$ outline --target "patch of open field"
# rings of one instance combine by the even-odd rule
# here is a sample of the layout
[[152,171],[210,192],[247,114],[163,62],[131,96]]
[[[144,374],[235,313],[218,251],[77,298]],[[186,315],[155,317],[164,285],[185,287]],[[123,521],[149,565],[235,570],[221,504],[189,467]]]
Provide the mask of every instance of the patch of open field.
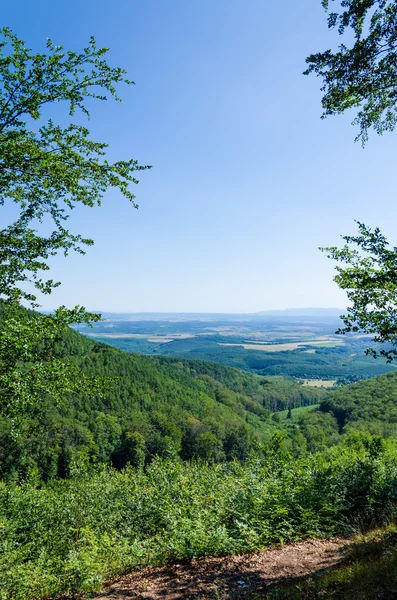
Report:
[[[311,341],[293,342],[274,344],[265,343],[247,344],[221,343],[218,345],[227,346],[239,346],[249,350],[258,350],[268,352],[277,352],[293,350],[315,345],[318,347],[335,347],[344,345],[343,341],[330,338],[324,338]],[[312,354],[316,351],[313,349],[308,349],[309,352],[313,350]]]
[[270,352],[274,352],[290,350],[294,350],[300,347],[302,343],[295,342],[289,343],[275,344],[244,344],[244,348],[247,349],[260,350]]
[[333,340],[335,341],[323,342],[313,342],[308,345],[310,345],[314,343],[320,347],[329,348],[331,348],[345,345],[344,341],[340,340]]
[[331,388],[335,386],[336,382],[336,380],[310,379],[306,379],[302,381],[304,386],[314,387]]
[[[291,410],[293,419],[294,418],[299,418],[304,415],[311,411],[315,410],[319,407],[319,403],[314,405],[304,406],[303,407],[293,408]],[[286,419],[288,415],[288,408],[287,410],[282,411],[275,413],[282,419]]]
[[225,343],[219,343],[218,345],[224,346],[237,347],[242,347],[248,350],[258,350],[266,352],[278,352],[290,350],[294,350],[300,347],[302,344],[298,342],[293,343],[275,344],[261,343],[263,344],[247,344]]

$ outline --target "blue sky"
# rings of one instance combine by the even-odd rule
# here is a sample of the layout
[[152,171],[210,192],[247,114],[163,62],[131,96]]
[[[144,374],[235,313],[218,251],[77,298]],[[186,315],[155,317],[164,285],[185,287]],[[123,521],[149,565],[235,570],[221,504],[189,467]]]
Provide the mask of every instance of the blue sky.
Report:
[[[395,244],[395,225],[397,213],[395,160],[397,135],[373,136],[365,149],[354,143],[353,114],[321,121],[319,79],[303,76],[306,55],[338,44],[338,34],[328,31],[320,0],[269,2],[262,0],[114,0],[22,1],[2,6],[2,24],[11,27],[33,50],[42,51],[47,37],[69,49],[80,49],[93,34],[101,45],[110,47],[109,62],[127,69],[136,86],[119,90],[124,101],[93,104],[89,128],[94,139],[110,143],[109,157],[113,159],[132,157],[154,168],[142,173],[135,191],[140,210],[134,210],[114,192],[108,193],[100,209],[75,209],[69,225],[96,242],[84,258],[78,255],[52,260],[52,276],[63,281],[61,287],[41,302],[45,308],[78,303],[99,311],[248,312],[297,306],[346,306],[345,296],[333,282],[333,265],[316,248],[339,243],[339,235],[355,233],[354,218],[374,226],[380,226]],[[4,225],[10,214],[2,208]]]

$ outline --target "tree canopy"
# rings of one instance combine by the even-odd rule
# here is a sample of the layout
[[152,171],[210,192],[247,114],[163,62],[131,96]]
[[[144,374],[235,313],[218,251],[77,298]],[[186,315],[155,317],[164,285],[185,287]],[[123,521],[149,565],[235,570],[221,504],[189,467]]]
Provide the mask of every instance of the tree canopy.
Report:
[[[119,83],[132,84],[122,68],[110,66],[106,59],[108,49],[98,47],[93,37],[81,52],[67,51],[47,40],[46,53],[34,53],[26,47],[24,42],[6,28],[1,30],[0,55],[0,204],[15,202],[20,210],[15,221],[0,231],[0,296],[36,302],[35,294],[20,285],[31,282],[39,292],[49,293],[58,283],[52,280],[43,280],[39,273],[48,270],[47,258],[61,250],[66,254],[72,249],[83,252],[83,246],[94,242],[67,229],[66,224],[71,210],[79,203],[90,207],[99,205],[106,190],[113,186],[136,207],[129,184],[136,184],[135,172],[147,168],[131,158],[110,163],[106,157],[107,143],[93,141],[87,128],[74,120],[77,112],[89,117],[89,100],[120,99],[116,87]],[[50,223],[50,234],[42,235],[37,230],[37,223]],[[64,104],[68,119],[58,110],[53,110],[56,104]]]
[[387,347],[380,350],[369,348],[366,352],[376,357],[380,355],[386,357],[389,362],[397,357],[397,247],[390,248],[387,240],[378,228],[371,229],[362,223],[358,222],[358,236],[342,236],[346,244],[340,248],[334,247],[322,248],[328,257],[348,266],[335,266],[337,273],[334,279],[340,288],[346,291],[348,299],[352,304],[344,318],[344,326],[338,333],[343,333],[363,331],[368,334],[374,335],[373,342],[388,343]]
[[[369,129],[374,129],[378,134],[393,130],[397,123],[397,2],[388,0],[344,0],[340,2],[333,0],[323,0],[322,4],[328,13],[328,27],[332,29],[337,28],[340,35],[349,38],[349,44],[342,43],[335,52],[330,49],[310,55],[306,60],[308,67],[304,74],[315,73],[323,81],[321,89],[324,94],[322,99],[323,117],[343,113],[350,108],[357,109],[356,116],[353,122],[360,129],[356,138],[364,145],[368,138]],[[334,4],[339,4],[340,12],[329,10]]]
[[[397,123],[397,2],[388,0],[344,0],[338,3],[335,0],[323,0],[322,5],[328,13],[328,29],[337,29],[339,35],[349,38],[349,45],[341,44],[337,51],[328,50],[310,55],[306,60],[308,67],[304,74],[314,73],[323,80],[322,91],[323,117],[343,113],[349,109],[356,109],[356,116],[353,122],[360,129],[356,139],[365,145],[371,128],[379,134],[394,130]],[[328,257],[346,266],[336,266],[337,274],[335,280],[339,287],[347,292],[348,299],[352,304],[344,318],[344,326],[338,333],[363,331],[374,336],[373,341],[388,343],[379,351],[369,347],[367,353],[375,356],[385,356],[389,362],[397,357],[397,248],[390,248],[386,239],[378,228],[372,229],[358,221],[358,236],[342,236],[346,243],[343,247],[323,248]],[[329,10],[339,3],[339,12]]]
[[[123,68],[110,66],[107,61],[107,48],[98,47],[93,37],[81,52],[70,51],[47,40],[45,53],[34,53],[7,27],[0,30],[0,205],[16,204],[14,220],[0,231],[0,376],[1,412],[16,422],[50,396],[55,403],[72,393],[98,393],[98,386],[77,370],[73,362],[58,356],[55,348],[70,323],[98,320],[100,316],[88,313],[80,306],[68,310],[62,306],[51,316],[21,310],[21,301],[37,307],[37,292],[49,294],[60,282],[44,278],[43,273],[49,270],[48,259],[55,254],[72,250],[84,253],[84,246],[94,242],[66,228],[72,208],[79,204],[91,207],[100,205],[104,192],[113,187],[136,207],[130,185],[138,183],[135,173],[146,168],[131,158],[110,162],[106,157],[108,145],[92,139],[87,128],[78,121],[77,112],[89,118],[90,101],[95,100],[120,99],[117,89],[119,83],[132,84]],[[58,108],[58,104],[66,108],[66,115]]]

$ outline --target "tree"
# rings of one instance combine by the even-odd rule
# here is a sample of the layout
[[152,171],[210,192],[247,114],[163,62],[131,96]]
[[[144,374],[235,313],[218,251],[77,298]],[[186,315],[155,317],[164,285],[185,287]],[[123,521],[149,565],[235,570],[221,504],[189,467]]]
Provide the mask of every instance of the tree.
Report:
[[124,468],[129,464],[138,469],[142,469],[144,467],[146,455],[146,444],[144,436],[138,432],[125,431],[123,433],[119,448],[113,453],[112,458],[113,465],[117,468]]
[[[19,206],[19,216],[14,222],[0,232],[0,296],[18,300],[24,299],[34,303],[37,297],[20,286],[28,281],[40,292],[49,293],[58,283],[51,280],[43,281],[39,273],[48,270],[47,258],[61,250],[66,254],[72,249],[83,253],[82,247],[94,242],[66,229],[66,223],[72,210],[78,203],[91,207],[99,205],[107,188],[114,187],[135,206],[134,197],[128,185],[139,183],[133,173],[146,168],[133,159],[121,160],[111,164],[106,158],[107,144],[92,140],[86,127],[71,121],[77,110],[89,118],[88,100],[105,100],[110,97],[120,100],[115,87],[118,83],[133,84],[126,78],[124,69],[110,67],[106,60],[107,48],[98,48],[93,37],[81,53],[67,51],[47,40],[47,53],[33,54],[17,36],[6,28],[1,30],[0,57],[0,203],[13,202]],[[55,104],[65,104],[71,122],[63,126],[49,118],[44,122],[43,110],[47,114]],[[44,221],[52,223],[52,232],[41,236],[31,225]]]
[[384,355],[389,363],[397,356],[397,247],[390,248],[386,239],[378,228],[372,230],[362,223],[358,222],[359,236],[342,236],[346,243],[342,248],[333,247],[322,248],[328,257],[348,266],[336,266],[337,274],[334,279],[340,288],[346,291],[349,300],[352,304],[343,318],[344,327],[337,331],[342,334],[361,331],[374,335],[373,341],[389,345],[379,351],[372,348],[367,348],[366,353],[375,357]]
[[[372,127],[378,134],[393,130],[397,123],[397,2],[389,0],[342,0],[340,4],[341,12],[329,12],[328,25],[329,29],[337,28],[340,35],[353,33],[353,42],[348,46],[342,43],[336,52],[328,50],[310,55],[306,60],[308,67],[304,74],[314,73],[324,81],[321,90],[325,93],[322,99],[323,117],[342,113],[351,108],[357,108],[357,113],[353,123],[358,126],[359,132],[356,138],[364,145],[368,138],[368,132]],[[334,0],[322,0],[322,4],[327,11]]]
[[73,310],[59,309],[52,315],[44,315],[26,310],[14,303],[6,304],[2,307],[0,323],[0,381],[1,403],[0,412],[11,418],[13,425],[17,426],[24,415],[43,406],[48,398],[59,404],[67,394],[83,393],[90,394],[100,394],[105,390],[106,382],[87,377],[69,360],[62,359],[54,350],[54,343],[61,339],[67,326],[72,323],[90,319],[98,320],[98,316],[87,313],[80,307]]
[[[332,29],[337,27],[339,34],[353,33],[353,42],[349,47],[342,43],[336,53],[330,50],[310,55],[306,60],[308,67],[304,74],[314,73],[323,79],[322,92],[323,119],[329,115],[340,114],[351,108],[357,108],[357,113],[353,123],[359,127],[357,138],[364,146],[368,138],[368,132],[372,127],[378,134],[393,130],[397,123],[397,2],[388,0],[342,0],[340,4],[341,12],[329,12],[328,27]],[[348,266],[337,266],[336,284],[345,291],[352,304],[344,318],[344,326],[337,333],[363,332],[374,336],[373,341],[389,343],[379,351],[372,348],[367,349],[367,354],[386,357],[388,362],[397,357],[397,248],[390,248],[386,239],[378,228],[372,229],[358,221],[358,236],[342,236],[346,243],[342,248],[332,247],[322,249],[330,258]],[[332,0],[323,0],[322,4],[327,11]]]
[[223,449],[222,441],[214,433],[207,431],[199,434],[195,441],[195,451],[194,455],[208,462],[219,462],[226,457],[225,456]]
[[[0,376],[1,412],[16,421],[28,411],[39,406],[46,395],[58,402],[68,393],[98,392],[98,386],[78,373],[74,365],[58,356],[54,350],[55,341],[61,339],[68,325],[75,322],[90,322],[101,317],[88,313],[80,305],[71,310],[61,307],[52,315],[42,315],[22,310],[21,301],[37,307],[37,292],[48,294],[60,283],[50,279],[43,279],[43,272],[49,271],[48,258],[60,251],[67,255],[71,249],[84,254],[84,245],[91,245],[93,241],[69,230],[66,226],[72,209],[79,203],[89,207],[98,206],[107,189],[114,187],[136,207],[130,185],[138,183],[134,173],[146,168],[133,159],[121,160],[111,163],[106,158],[107,144],[92,140],[87,128],[75,121],[77,111],[89,118],[89,101],[94,100],[120,99],[115,86],[120,83],[132,84],[122,68],[110,66],[106,59],[107,49],[98,47],[93,37],[81,52],[67,51],[47,40],[46,53],[34,53],[7,27],[0,31],[0,204],[14,203],[18,210],[14,221],[0,231],[0,300],[1,320],[0,343]],[[57,104],[65,105],[68,119],[58,110],[51,112]],[[55,121],[55,113],[61,121]]]

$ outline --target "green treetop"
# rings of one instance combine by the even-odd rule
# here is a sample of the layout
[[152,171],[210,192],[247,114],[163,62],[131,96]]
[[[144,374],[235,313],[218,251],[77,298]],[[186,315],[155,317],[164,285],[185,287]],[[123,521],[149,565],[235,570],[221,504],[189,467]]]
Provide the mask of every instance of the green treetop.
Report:
[[[365,144],[371,127],[379,134],[393,130],[397,123],[397,2],[388,0],[343,0],[339,3],[334,0],[323,0],[322,5],[328,13],[328,28],[337,28],[339,34],[349,39],[348,45],[342,43],[337,51],[327,50],[309,56],[306,60],[308,67],[304,74],[314,73],[323,80],[322,90],[324,94],[322,99],[323,117],[343,113],[349,109],[356,109],[356,116],[353,122],[360,129],[356,139]],[[323,248],[328,257],[342,264],[336,267],[337,273],[335,280],[340,288],[346,291],[351,305],[344,319],[344,326],[338,333],[361,332],[373,335],[373,341],[388,343],[379,351],[371,347],[366,351],[376,357],[380,355],[386,357],[389,362],[397,357],[397,248],[390,248],[386,239],[378,228],[371,229],[358,221],[358,236],[342,236],[346,244],[340,248],[335,247]],[[340,8],[339,12],[329,10],[338,4]]]
[[[0,32],[0,205],[14,203],[17,207],[15,219],[0,231],[0,411],[16,423],[29,411],[39,409],[45,399],[51,398],[57,404],[68,394],[99,393],[98,383],[83,376],[70,361],[64,360],[55,350],[57,340],[61,339],[67,326],[72,323],[100,319],[78,306],[71,310],[62,307],[50,316],[21,310],[21,300],[37,306],[36,292],[49,294],[59,283],[51,279],[43,279],[43,272],[48,271],[48,258],[61,251],[67,254],[71,249],[83,253],[84,246],[94,242],[66,228],[71,211],[78,203],[90,207],[100,205],[104,192],[114,187],[136,207],[130,184],[138,183],[134,173],[146,168],[130,158],[112,163],[106,159],[107,144],[91,139],[88,129],[74,120],[77,111],[89,118],[89,103],[93,100],[120,99],[116,88],[119,83],[132,84],[123,69],[110,66],[106,59],[108,50],[97,46],[93,37],[81,52],[67,51],[47,40],[46,53],[32,53],[19,38],[5,27]],[[59,103],[66,108],[66,116],[57,108]]]
[[[397,2],[388,0],[344,0],[340,2],[333,0],[323,0],[322,4],[328,13],[328,27],[332,29],[337,28],[339,34],[350,39],[348,44],[342,43],[336,51],[328,50],[310,55],[306,60],[308,67],[304,74],[314,73],[322,79],[323,84],[321,89],[324,94],[322,99],[323,117],[342,113],[351,108],[357,109],[356,116],[353,122],[360,129],[357,137],[364,145],[368,138],[368,132],[372,127],[378,134],[395,129],[397,121]],[[336,4],[340,4],[340,12],[330,10]]]
[[[98,48],[94,37],[81,52],[67,51],[47,40],[47,52],[34,54],[21,39],[6,28],[1,30],[3,39],[0,43],[0,204],[15,202],[20,210],[15,221],[0,231],[0,292],[2,297],[35,301],[35,295],[22,290],[21,283],[31,282],[40,292],[49,293],[57,283],[51,280],[43,281],[39,272],[48,270],[47,259],[59,251],[66,253],[72,249],[83,252],[82,246],[94,243],[77,233],[72,233],[66,226],[71,209],[79,203],[91,207],[100,204],[105,191],[111,187],[115,188],[135,206],[134,197],[129,184],[136,184],[135,172],[146,168],[133,159],[120,160],[111,164],[106,158],[107,143],[92,140],[87,128],[74,122],[73,118],[78,110],[89,118],[88,102],[92,99],[105,100],[112,97],[120,102],[116,87],[120,83],[132,84],[123,69],[110,66],[106,60],[107,48]],[[67,125],[60,125],[50,113],[56,104],[63,104],[69,116]],[[45,220],[52,222],[51,233],[40,236],[35,227]]]
[[371,347],[365,352],[374,356],[383,356],[390,362],[397,357],[397,248],[391,248],[387,240],[378,228],[372,230],[362,223],[358,223],[359,234],[355,236],[342,236],[346,243],[340,248],[334,247],[322,248],[328,257],[343,264],[336,266],[337,274],[334,279],[340,288],[345,290],[351,304],[344,318],[344,326],[337,333],[362,332],[373,335],[373,341],[388,344],[379,351]]

